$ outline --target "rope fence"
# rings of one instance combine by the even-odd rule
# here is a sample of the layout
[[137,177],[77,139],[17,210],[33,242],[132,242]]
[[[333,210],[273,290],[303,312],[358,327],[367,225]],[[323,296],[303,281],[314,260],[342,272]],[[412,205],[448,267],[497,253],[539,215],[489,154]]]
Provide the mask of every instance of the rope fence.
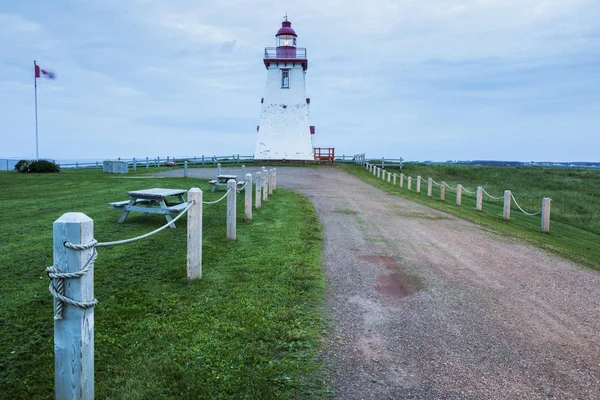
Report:
[[[94,296],[94,265],[98,255],[97,248],[121,245],[147,238],[171,226],[183,216],[187,214],[187,273],[188,281],[202,278],[202,206],[215,204],[227,198],[227,239],[236,241],[236,193],[245,189],[245,221],[252,221],[252,198],[253,186],[251,174],[245,174],[246,181],[243,186],[236,190],[237,183],[233,178],[227,181],[227,193],[216,201],[202,202],[203,192],[198,188],[191,188],[188,192],[187,206],[174,218],[159,228],[143,235],[127,239],[108,242],[99,242],[94,238],[93,220],[83,213],[69,212],[62,215],[53,225],[54,258],[53,265],[45,269],[50,279],[49,290],[54,300],[55,398],[94,398],[94,308],[99,302]],[[258,209],[262,199],[266,201],[276,188],[276,168],[267,170],[263,167],[261,171],[257,172],[255,181],[256,195],[255,201]]]
[[[478,186],[476,191],[471,191],[459,184],[454,187],[450,185],[445,181],[437,182],[430,177],[426,180],[419,175],[417,179],[400,172],[399,179],[399,187],[404,188],[404,179],[407,178],[407,190],[412,192],[412,181],[416,180],[416,193],[421,193],[420,184],[427,182],[427,197],[433,197],[432,189],[433,185],[439,187],[441,201],[445,201],[445,188],[456,193],[456,205],[461,207],[463,191],[468,194],[475,194],[476,200],[476,211],[482,211],[483,207],[483,194],[493,200],[503,200],[503,219],[509,221],[510,217],[511,199],[519,211],[528,216],[536,216],[541,214],[541,232],[549,232],[550,220],[550,208],[551,198],[542,198],[542,210],[531,213],[524,210],[519,204],[510,190],[506,190],[503,196],[494,196],[487,192],[482,186]],[[386,176],[387,171],[379,166],[368,162],[364,162],[363,167],[377,177]],[[394,174],[392,183],[395,187],[397,174]],[[389,174],[387,181],[390,182]]]

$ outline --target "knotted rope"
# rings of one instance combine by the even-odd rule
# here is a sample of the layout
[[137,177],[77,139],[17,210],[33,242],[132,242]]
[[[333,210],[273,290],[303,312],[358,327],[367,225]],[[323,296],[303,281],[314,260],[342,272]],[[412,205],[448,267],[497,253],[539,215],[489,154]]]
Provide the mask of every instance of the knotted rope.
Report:
[[97,252],[95,248],[97,241],[93,239],[90,243],[82,245],[74,244],[66,241],[63,246],[76,250],[85,250],[93,247],[92,254],[82,269],[76,272],[60,272],[55,266],[47,267],[46,270],[50,279],[49,291],[57,301],[54,318],[56,320],[61,320],[63,317],[63,304],[66,303],[79,308],[85,309],[93,307],[98,304],[97,298],[90,301],[78,301],[65,296],[64,279],[69,279],[80,278],[86,274],[92,267],[97,256]]

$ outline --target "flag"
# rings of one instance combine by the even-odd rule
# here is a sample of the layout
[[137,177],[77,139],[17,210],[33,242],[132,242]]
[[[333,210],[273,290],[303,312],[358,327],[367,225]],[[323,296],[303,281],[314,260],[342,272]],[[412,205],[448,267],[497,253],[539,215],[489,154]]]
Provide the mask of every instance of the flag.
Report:
[[35,78],[45,77],[51,79],[55,79],[56,77],[55,73],[51,71],[44,69],[40,68],[38,65],[34,65],[35,69]]

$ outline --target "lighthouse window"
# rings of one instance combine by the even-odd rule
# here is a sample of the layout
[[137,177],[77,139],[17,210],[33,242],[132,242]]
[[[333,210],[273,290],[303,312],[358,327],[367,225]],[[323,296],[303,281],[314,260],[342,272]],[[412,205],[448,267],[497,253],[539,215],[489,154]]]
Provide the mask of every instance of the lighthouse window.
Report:
[[289,70],[287,69],[282,69],[282,88],[289,88]]

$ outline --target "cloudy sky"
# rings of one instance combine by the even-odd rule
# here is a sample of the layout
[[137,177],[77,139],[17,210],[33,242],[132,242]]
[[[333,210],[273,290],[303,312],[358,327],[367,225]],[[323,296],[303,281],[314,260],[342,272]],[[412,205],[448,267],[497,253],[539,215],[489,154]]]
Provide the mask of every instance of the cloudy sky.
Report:
[[264,47],[275,45],[275,34],[286,12],[298,36],[298,46],[308,49],[307,95],[311,98],[311,124],[316,125],[315,147],[336,147],[336,155],[366,152],[367,156],[424,160],[474,159],[600,161],[600,0],[306,0],[293,2],[273,0],[35,0],[5,1],[0,3],[0,157],[34,158],[35,152],[33,61],[57,73],[57,80],[38,79],[39,156],[57,159],[253,154],[266,76],[262,59]]

